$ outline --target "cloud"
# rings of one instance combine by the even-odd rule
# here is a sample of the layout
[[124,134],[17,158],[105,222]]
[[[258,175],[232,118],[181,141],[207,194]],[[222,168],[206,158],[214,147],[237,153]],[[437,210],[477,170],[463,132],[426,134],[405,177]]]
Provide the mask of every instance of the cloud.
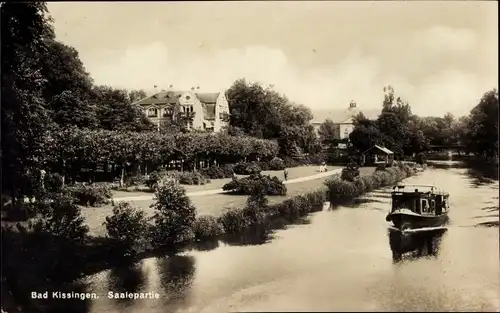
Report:
[[438,25],[418,31],[413,38],[413,42],[414,48],[420,48],[421,52],[429,54],[442,53],[464,53],[468,51],[473,50],[477,43],[477,38],[473,31],[469,29],[459,28],[454,28]]
[[493,87],[492,83],[458,68],[443,66],[439,68],[431,67],[425,68],[425,61],[420,60],[419,67],[424,74],[418,79],[411,79],[412,67],[397,66],[403,61],[412,62],[423,50],[429,56],[436,56],[446,50],[467,53],[468,48],[475,43],[474,34],[466,30],[454,30],[439,26],[416,33],[411,42],[421,47],[412,54],[403,54],[391,65],[386,56],[365,54],[358,50],[348,51],[341,60],[332,60],[331,64],[313,68],[300,68],[291,62],[286,53],[280,49],[267,46],[249,46],[238,49],[230,49],[180,56],[174,56],[168,51],[176,46],[168,47],[159,41],[146,46],[130,47],[125,52],[115,52],[99,59],[85,60],[85,55],[80,55],[97,84],[108,84],[118,87],[136,89],[141,88],[150,90],[155,84],[164,89],[172,84],[179,89],[188,89],[193,86],[199,86],[206,91],[221,91],[230,87],[236,79],[241,78],[266,84],[273,84],[276,90],[287,95],[289,99],[316,109],[347,107],[350,100],[355,100],[361,108],[376,108],[381,106],[384,85],[391,84],[399,95],[410,102],[415,113],[425,115],[441,115],[448,111],[458,115],[465,114],[473,107],[484,92]]

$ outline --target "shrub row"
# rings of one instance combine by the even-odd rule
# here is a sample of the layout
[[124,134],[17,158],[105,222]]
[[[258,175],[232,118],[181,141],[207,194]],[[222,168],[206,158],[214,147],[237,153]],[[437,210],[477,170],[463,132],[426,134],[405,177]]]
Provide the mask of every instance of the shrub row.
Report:
[[276,176],[272,177],[267,175],[263,175],[259,174],[253,174],[247,177],[239,179],[237,178],[233,178],[232,181],[224,185],[222,189],[225,191],[229,191],[233,194],[242,195],[250,195],[257,191],[262,191],[263,194],[268,195],[286,195],[287,190],[285,185]]
[[390,168],[387,168],[383,171],[376,171],[372,176],[363,176],[353,181],[344,180],[338,177],[335,177],[326,181],[325,184],[328,188],[328,198],[331,204],[339,204],[352,199],[366,192],[369,192],[375,189],[397,183],[401,180],[414,174],[417,170],[417,166],[404,165],[400,163]]
[[[307,214],[321,209],[325,201],[329,201],[334,205],[351,200],[365,192],[396,183],[401,180],[414,174],[418,171],[416,166],[398,164],[394,167],[390,168],[383,172],[377,172],[370,176],[365,176],[360,178],[354,182],[349,182],[336,177],[330,180],[325,183],[327,189],[321,189],[286,200],[281,203],[269,206],[265,206],[258,209],[247,205],[245,208],[241,209],[232,208],[225,211],[221,216],[216,219],[204,220],[205,229],[221,229],[216,224],[222,225],[223,233],[229,234],[243,232],[255,223],[255,219],[248,216],[260,216],[258,223],[263,223],[271,219],[279,217],[284,217],[290,221],[293,221]],[[209,237],[206,233],[197,233],[196,236],[205,237]],[[210,235],[215,236],[219,234],[215,232]]]

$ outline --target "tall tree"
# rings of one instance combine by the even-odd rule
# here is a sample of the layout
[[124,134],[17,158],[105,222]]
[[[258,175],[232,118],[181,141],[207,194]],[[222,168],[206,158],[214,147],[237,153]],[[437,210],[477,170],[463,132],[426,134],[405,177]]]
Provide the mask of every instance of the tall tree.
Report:
[[140,89],[142,90],[133,90],[129,91],[129,98],[132,104],[138,101],[147,97],[147,93],[144,90]]
[[269,88],[265,88],[256,83],[247,83],[244,79],[240,79],[233,84],[227,93],[231,113],[229,133],[243,133],[260,138],[269,139],[278,139],[281,149],[282,154],[289,155],[297,149],[291,147],[298,146],[302,151],[307,152],[312,151],[317,144],[314,129],[310,126],[310,122],[312,115],[310,109],[302,105],[292,103],[284,96]]
[[2,82],[1,91],[2,169],[3,189],[10,189],[14,206],[23,181],[27,173],[39,170],[43,164],[48,137],[48,132],[51,123],[43,97],[44,85],[46,81],[42,74],[42,63],[40,58],[48,53],[48,43],[54,39],[54,33],[45,2],[5,2],[1,7],[1,54]]
[[92,91],[93,81],[83,64],[76,49],[55,40],[50,40],[47,42],[48,52],[41,57],[42,67],[42,74],[46,80],[43,90],[43,96],[48,105],[51,115],[58,125],[66,127],[72,125],[80,127],[89,127],[94,128],[98,125],[95,113],[95,107],[88,101]]
[[92,93],[92,100],[96,107],[97,116],[101,128],[108,130],[135,131],[147,131],[156,130],[157,126],[152,124],[141,110],[137,106],[132,104],[127,91],[113,88],[108,86],[94,86]]
[[485,93],[482,97],[478,105],[471,110],[468,125],[468,135],[467,133],[469,149],[476,154],[485,157],[498,157],[498,120],[499,108],[498,91],[494,89]]

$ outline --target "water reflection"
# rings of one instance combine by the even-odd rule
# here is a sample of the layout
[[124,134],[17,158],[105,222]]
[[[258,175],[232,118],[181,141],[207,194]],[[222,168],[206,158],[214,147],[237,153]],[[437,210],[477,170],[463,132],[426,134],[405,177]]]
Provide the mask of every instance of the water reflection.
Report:
[[198,242],[196,242],[192,244],[192,248],[198,251],[210,251],[215,249],[219,247],[219,240],[215,239],[211,239],[213,240],[205,240]]
[[443,228],[410,233],[404,233],[390,228],[388,231],[389,243],[394,263],[395,262],[399,262],[404,259],[413,260],[427,256],[437,256],[439,251],[442,238],[447,231],[447,229]]
[[[109,273],[108,280],[108,284],[109,290],[118,293],[124,293],[128,292],[133,293],[138,292],[143,289],[146,284],[146,278],[145,274],[143,270],[142,262],[127,266],[112,268]],[[133,299],[127,298],[125,299],[116,299],[115,302],[123,302],[125,306],[134,301]]]
[[[40,311],[47,313],[85,313],[90,312],[92,300],[90,299],[68,299],[60,300],[50,298],[39,303],[41,306]],[[48,292],[51,294],[53,290],[54,291],[59,291],[62,293],[68,293],[72,292],[77,293],[85,293],[90,292],[87,284],[83,282],[79,283],[69,284],[60,285],[56,288]]]
[[160,278],[160,284],[164,291],[165,296],[164,297],[163,305],[170,308],[177,307],[182,307],[189,306],[189,303],[191,288],[196,270],[195,269],[195,259],[193,256],[185,255],[174,255],[176,256],[165,257],[156,259],[157,270]]

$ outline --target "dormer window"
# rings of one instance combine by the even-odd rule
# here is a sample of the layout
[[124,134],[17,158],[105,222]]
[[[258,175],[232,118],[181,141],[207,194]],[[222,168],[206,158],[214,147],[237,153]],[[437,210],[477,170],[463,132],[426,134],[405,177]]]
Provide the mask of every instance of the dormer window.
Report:
[[190,96],[186,96],[186,100],[190,100]]
[[149,109],[148,110],[148,117],[157,117],[158,113],[158,110],[153,108]]
[[356,108],[356,102],[353,100],[352,100],[349,105],[350,108],[353,109],[351,108]]

